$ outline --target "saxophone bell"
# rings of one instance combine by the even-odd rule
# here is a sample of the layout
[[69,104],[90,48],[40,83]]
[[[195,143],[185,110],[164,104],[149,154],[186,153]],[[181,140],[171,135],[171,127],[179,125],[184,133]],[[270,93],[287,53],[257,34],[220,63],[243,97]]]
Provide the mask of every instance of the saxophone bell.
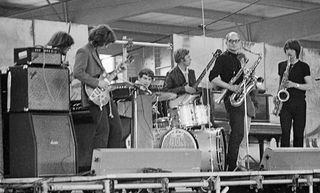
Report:
[[277,96],[280,102],[285,102],[289,100],[290,96],[289,92],[285,89],[281,89],[283,90],[279,90],[277,94]]

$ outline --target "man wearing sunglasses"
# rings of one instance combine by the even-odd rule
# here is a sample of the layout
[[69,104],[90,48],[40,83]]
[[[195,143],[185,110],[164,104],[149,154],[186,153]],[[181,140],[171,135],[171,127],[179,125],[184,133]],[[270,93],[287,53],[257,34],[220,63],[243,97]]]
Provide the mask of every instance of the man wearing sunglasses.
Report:
[[229,122],[231,130],[228,147],[228,152],[226,160],[226,169],[229,171],[234,171],[237,167],[237,162],[239,147],[242,140],[244,136],[244,117],[245,113],[244,104],[243,102],[239,107],[235,107],[231,105],[229,98],[232,93],[238,91],[240,86],[238,84],[242,82],[243,78],[243,74],[236,80],[234,84],[229,84],[230,80],[235,76],[241,68],[241,63],[237,57],[239,52],[241,48],[241,44],[240,35],[235,32],[231,32],[226,35],[226,42],[227,50],[216,59],[214,66],[210,72],[209,77],[209,81],[215,85],[224,89],[228,89],[228,91],[224,98],[224,104],[229,116]]

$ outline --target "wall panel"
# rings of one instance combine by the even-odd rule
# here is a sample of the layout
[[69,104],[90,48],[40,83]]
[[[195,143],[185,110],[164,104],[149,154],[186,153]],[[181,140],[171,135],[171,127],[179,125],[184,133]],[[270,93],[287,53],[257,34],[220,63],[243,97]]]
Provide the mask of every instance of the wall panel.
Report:
[[0,68],[3,72],[4,71],[10,66],[14,66],[13,59],[13,49],[17,47],[21,47],[32,46],[33,44],[33,38],[32,21],[30,20],[14,19],[10,18],[6,18],[0,17],[0,24],[1,28],[0,33],[0,54],[1,52],[0,59]]

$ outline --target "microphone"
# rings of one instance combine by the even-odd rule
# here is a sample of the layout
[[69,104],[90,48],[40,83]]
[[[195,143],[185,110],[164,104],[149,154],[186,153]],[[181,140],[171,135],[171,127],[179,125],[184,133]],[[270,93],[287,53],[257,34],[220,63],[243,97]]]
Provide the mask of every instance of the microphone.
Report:
[[143,91],[149,93],[147,94],[152,95],[152,91],[149,90],[146,86],[139,84],[134,84],[137,88]]
[[149,94],[150,95],[154,94],[151,92],[153,91],[151,91],[145,86],[141,84],[137,83],[132,83],[128,81],[123,81],[125,82],[129,84],[129,85],[145,92]]

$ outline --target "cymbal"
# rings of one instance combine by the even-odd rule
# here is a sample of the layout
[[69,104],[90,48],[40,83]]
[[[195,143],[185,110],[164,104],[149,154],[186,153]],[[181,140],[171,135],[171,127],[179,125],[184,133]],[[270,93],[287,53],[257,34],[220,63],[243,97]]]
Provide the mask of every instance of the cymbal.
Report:
[[164,101],[175,99],[177,96],[177,94],[176,93],[168,92],[154,92],[154,93],[157,98],[157,99],[159,102]]

